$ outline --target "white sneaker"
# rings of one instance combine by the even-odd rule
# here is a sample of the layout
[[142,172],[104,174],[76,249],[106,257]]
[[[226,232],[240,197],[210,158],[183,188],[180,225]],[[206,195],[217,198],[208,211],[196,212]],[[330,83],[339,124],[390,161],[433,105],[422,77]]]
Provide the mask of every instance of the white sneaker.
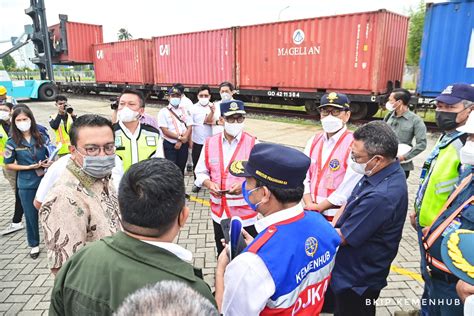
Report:
[[24,228],[23,224],[21,222],[19,223],[10,223],[5,230],[1,231],[0,234],[2,235],[6,235],[20,230]]
[[35,246],[37,247],[32,247],[30,252],[30,256],[33,260],[34,259],[38,258],[40,250],[39,246]]

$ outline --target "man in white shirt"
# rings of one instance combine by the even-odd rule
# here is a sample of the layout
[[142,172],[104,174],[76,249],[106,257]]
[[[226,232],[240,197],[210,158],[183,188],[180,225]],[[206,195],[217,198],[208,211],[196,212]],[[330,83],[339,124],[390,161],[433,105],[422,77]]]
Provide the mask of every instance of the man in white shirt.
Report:
[[188,157],[188,151],[193,122],[189,113],[181,103],[182,92],[178,88],[174,87],[168,91],[169,97],[169,105],[158,112],[158,124],[161,130],[164,139],[163,144],[164,154],[165,158],[175,163],[179,167],[183,174],[185,170]]
[[259,233],[255,240],[242,231],[249,247],[230,261],[226,250],[219,256],[216,273],[216,299],[220,312],[225,315],[319,315],[323,305],[325,292],[330,280],[331,272],[334,265],[336,252],[341,240],[335,229],[331,225],[321,214],[304,210],[300,202],[303,195],[304,186],[303,182],[311,160],[298,150],[280,145],[263,143],[255,145],[247,161],[235,161],[230,168],[232,174],[237,177],[245,177],[246,181],[242,185],[243,196],[250,207],[264,217],[254,224]]
[[220,103],[220,109],[223,116],[224,126],[224,132],[207,138],[195,170],[196,176],[195,186],[204,186],[209,189],[210,193],[211,209],[211,217],[213,221],[215,241],[218,254],[224,249],[220,240],[224,237],[220,224],[222,219],[230,218],[234,216],[239,216],[243,221],[243,225],[252,236],[256,235],[254,224],[256,220],[257,213],[252,210],[246,203],[242,195],[241,188],[243,179],[232,176],[229,172],[229,167],[234,160],[239,160],[248,159],[251,150],[256,142],[256,138],[243,131],[244,126],[245,114],[244,103],[239,100],[233,100]]
[[212,126],[213,135],[215,135],[222,132],[224,123],[221,118],[220,103],[226,101],[234,100],[233,95],[235,92],[233,84],[227,81],[223,81],[219,86],[219,93],[222,100],[214,102],[213,107],[211,104],[210,108],[213,113],[212,119],[208,120],[208,124],[211,124]]
[[[212,104],[210,102],[211,94],[209,86],[203,84],[198,90],[198,102],[191,107],[190,113],[193,123],[191,138],[193,146],[192,151],[193,172],[195,171],[204,143],[207,138],[212,136],[212,125],[206,122],[212,120],[213,114],[210,108]],[[194,184],[192,192],[196,193],[199,192],[200,188]],[[194,178],[196,181],[196,176],[194,173]]]
[[319,108],[323,132],[319,132],[308,141],[304,151],[307,156],[311,158],[311,164],[305,180],[305,190],[303,199],[305,203],[305,209],[310,210],[317,211],[323,214],[327,220],[331,222],[336,214],[338,208],[345,204],[353,189],[362,176],[348,167],[351,159],[350,155],[353,139],[352,132],[348,130],[346,125],[350,117],[350,109],[349,100],[345,94],[332,92],[324,95],[321,99],[321,105]]
[[124,172],[128,169],[131,165],[140,161],[153,157],[160,158],[164,158],[162,139],[158,130],[152,126],[139,122],[144,113],[145,103],[143,95],[140,91],[131,89],[125,89],[122,93],[119,99],[118,111],[117,113],[118,123],[114,124],[114,129],[116,150],[116,154],[122,160]]

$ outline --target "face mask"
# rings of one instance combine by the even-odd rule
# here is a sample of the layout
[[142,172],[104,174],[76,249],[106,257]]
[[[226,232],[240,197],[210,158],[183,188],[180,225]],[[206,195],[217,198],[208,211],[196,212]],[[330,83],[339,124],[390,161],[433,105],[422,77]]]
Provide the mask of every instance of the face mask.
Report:
[[97,156],[87,156],[83,155],[76,150],[83,158],[83,163],[82,170],[87,174],[95,178],[100,179],[110,175],[112,170],[115,166],[115,155]]
[[198,99],[200,104],[200,105],[205,106],[207,106],[209,103],[209,98],[200,98]]
[[439,128],[444,131],[455,129],[457,126],[456,120],[458,112],[438,112],[437,110],[436,115],[436,123]]
[[177,108],[179,106],[181,99],[182,98],[178,98],[174,97],[172,98],[170,98],[170,103],[173,107]]
[[27,121],[18,122],[18,123],[15,122],[16,125],[19,130],[23,132],[29,131],[31,127],[31,120],[28,119]]
[[357,173],[364,175],[370,176],[377,165],[372,168],[371,170],[367,171],[366,172],[366,168],[368,164],[375,156],[365,163],[358,163],[356,162],[352,159],[350,159],[349,164],[352,169]]
[[395,110],[397,107],[393,104],[388,101],[385,105],[386,109],[391,112]]
[[261,187],[258,187],[251,190],[247,190],[246,187],[246,179],[242,184],[242,194],[246,203],[250,206],[252,210],[257,211],[258,205],[262,202],[259,202],[255,204],[252,203],[249,198],[251,194],[255,191]]
[[228,101],[232,99],[232,95],[229,93],[225,92],[220,94],[222,101]]
[[0,120],[4,121],[8,121],[10,116],[10,113],[6,111],[0,111]]
[[118,112],[117,116],[119,121],[121,121],[125,123],[132,122],[137,120],[139,116],[139,113],[130,109],[131,108],[126,107],[123,109],[118,111]]
[[245,123],[229,123],[225,121],[224,122],[224,129],[226,133],[234,137],[235,137],[243,130],[244,124]]
[[460,153],[460,160],[462,164],[467,164],[473,166],[474,166],[474,141],[467,141],[465,145],[461,148]]
[[328,116],[321,119],[322,126],[324,131],[328,133],[334,133],[338,131],[342,128],[344,124],[342,120],[339,118],[335,117],[331,115],[328,115]]

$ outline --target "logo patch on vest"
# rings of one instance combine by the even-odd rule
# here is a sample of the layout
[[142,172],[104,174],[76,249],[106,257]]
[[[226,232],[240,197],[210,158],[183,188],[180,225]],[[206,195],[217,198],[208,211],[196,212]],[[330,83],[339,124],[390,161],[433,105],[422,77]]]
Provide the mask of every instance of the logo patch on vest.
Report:
[[242,162],[243,161],[235,161],[231,164],[230,169],[231,173],[238,175],[244,173],[244,168]]
[[122,137],[120,136],[116,136],[115,141],[115,147],[120,147],[124,146],[122,144]]
[[305,242],[305,251],[308,256],[313,257],[314,257],[315,254],[318,248],[318,243],[317,239],[313,237],[309,237]]
[[329,163],[329,167],[331,171],[336,171],[340,169],[340,163],[338,159],[332,159]]
[[151,136],[148,136],[145,138],[147,146],[156,146],[156,138]]

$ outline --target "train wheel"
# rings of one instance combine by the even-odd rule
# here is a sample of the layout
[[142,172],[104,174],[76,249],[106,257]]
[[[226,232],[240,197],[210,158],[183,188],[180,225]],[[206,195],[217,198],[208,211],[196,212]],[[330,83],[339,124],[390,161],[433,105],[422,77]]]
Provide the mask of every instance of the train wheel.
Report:
[[314,101],[308,100],[306,100],[305,103],[305,109],[308,114],[315,117],[317,119],[321,118],[320,117],[320,114],[317,108],[318,108],[319,104]]
[[375,103],[370,103],[368,104],[367,115],[366,114],[365,118],[370,118],[374,116],[378,111],[379,110],[379,106]]
[[359,120],[365,118],[368,112],[368,107],[366,103],[351,103],[351,116],[350,120],[353,121]]

